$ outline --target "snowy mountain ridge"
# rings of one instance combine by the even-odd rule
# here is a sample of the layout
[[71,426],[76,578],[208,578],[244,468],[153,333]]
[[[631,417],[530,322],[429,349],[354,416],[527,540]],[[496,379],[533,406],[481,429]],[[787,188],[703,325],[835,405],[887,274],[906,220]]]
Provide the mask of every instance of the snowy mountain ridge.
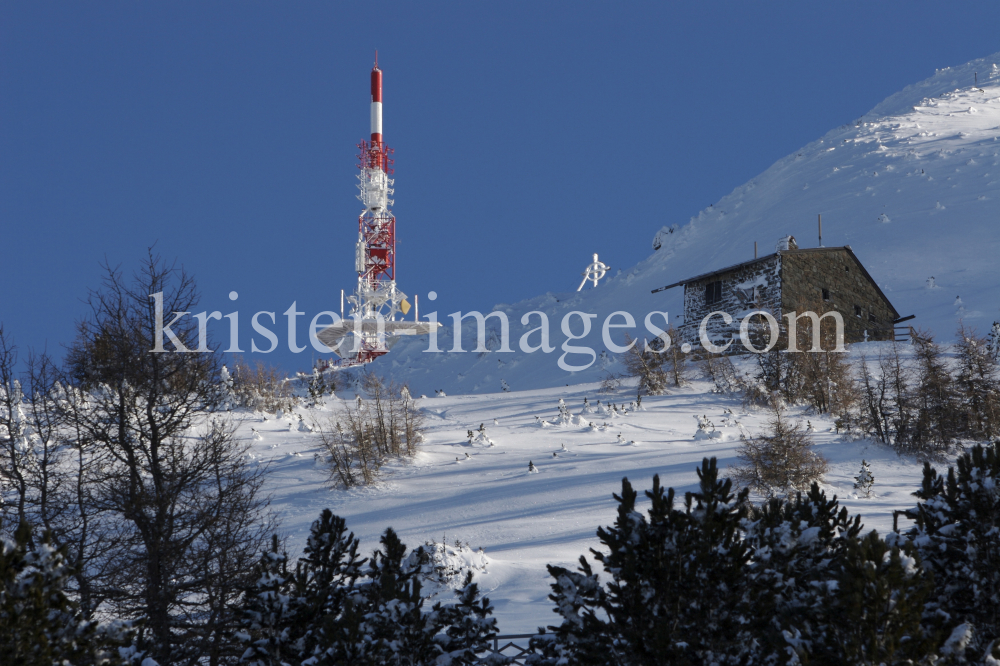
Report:
[[[825,246],[850,245],[900,313],[917,315],[913,325],[933,331],[942,340],[951,339],[960,319],[984,332],[1000,315],[1000,285],[994,260],[1000,253],[1000,72],[1000,53],[943,70],[894,94],[852,124],[841,126],[779,161],[682,225],[672,222],[655,233],[652,256],[589,291],[545,294],[516,304],[496,306],[510,318],[512,353],[425,353],[427,339],[403,341],[380,363],[390,365],[392,374],[423,393],[438,389],[464,393],[497,392],[502,379],[515,390],[596,381],[608,366],[599,359],[585,371],[567,374],[556,366],[565,337],[559,323],[571,310],[598,314],[587,338],[580,342],[599,354],[604,348],[600,329],[606,315],[617,310],[629,311],[639,324],[632,337],[648,335],[641,322],[649,311],[667,311],[675,324],[683,310],[680,288],[654,295],[649,291],[687,277],[751,259],[755,240],[762,254],[770,253],[779,238],[792,233],[802,248],[817,245],[817,214],[822,214]],[[521,326],[521,316],[536,309],[549,315],[554,353],[525,354],[517,349],[517,338],[539,322]],[[467,319],[463,328],[464,348],[472,349],[476,325]],[[438,344],[443,349],[451,349],[450,333],[445,329]],[[446,329],[452,324],[446,314],[438,314]],[[577,317],[570,328],[579,333],[582,325]]]

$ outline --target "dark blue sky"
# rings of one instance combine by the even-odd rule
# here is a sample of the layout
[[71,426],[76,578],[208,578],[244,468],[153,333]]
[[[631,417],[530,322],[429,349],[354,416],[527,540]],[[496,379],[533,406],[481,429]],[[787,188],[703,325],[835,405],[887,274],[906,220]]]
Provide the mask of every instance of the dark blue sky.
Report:
[[[943,68],[1000,51],[1000,4],[981,2],[437,3],[173,2],[3,2],[0,11],[0,320],[22,348],[58,350],[71,340],[88,286],[98,286],[102,258],[130,270],[153,242],[164,257],[178,259],[198,280],[207,310],[232,311],[228,292],[238,290],[244,349],[249,347],[249,317],[258,310],[284,311],[294,299],[308,315],[338,306],[340,288],[353,288],[353,246],[360,203],[355,200],[355,144],[368,134],[368,75],[376,47],[384,73],[385,140],[396,149],[396,205],[400,287],[408,293],[439,292],[438,311],[484,309],[544,292],[574,290],[593,251],[615,268],[627,268],[648,255],[653,234],[662,224],[680,224],[786,154],[864,113],[886,96]],[[268,358],[289,370],[308,368],[310,353],[290,354],[283,346]]]

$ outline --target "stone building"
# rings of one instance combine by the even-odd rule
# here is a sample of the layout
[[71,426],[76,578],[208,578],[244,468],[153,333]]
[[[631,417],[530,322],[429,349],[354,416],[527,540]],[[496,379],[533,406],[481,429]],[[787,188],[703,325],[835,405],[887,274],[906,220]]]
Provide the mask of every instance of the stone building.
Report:
[[[696,345],[699,340],[699,327],[704,319],[713,312],[726,312],[734,319],[727,325],[721,315],[711,317],[707,329],[709,340],[723,344],[739,333],[740,322],[751,312],[761,309],[770,313],[779,321],[784,334],[786,321],[782,316],[787,313],[811,311],[821,315],[831,311],[839,312],[843,319],[845,343],[867,340],[893,340],[894,325],[901,317],[849,246],[801,249],[790,235],[779,241],[776,251],[772,254],[686,279],[656,290],[652,293],[680,286],[684,287],[684,319],[678,331],[683,339]],[[832,325],[831,317],[823,322],[824,333],[828,322]]]

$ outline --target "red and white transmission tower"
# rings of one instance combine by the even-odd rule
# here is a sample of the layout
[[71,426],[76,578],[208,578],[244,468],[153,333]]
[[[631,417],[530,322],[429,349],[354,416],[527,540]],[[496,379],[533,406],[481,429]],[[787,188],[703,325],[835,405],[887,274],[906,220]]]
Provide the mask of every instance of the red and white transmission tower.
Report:
[[389,198],[392,194],[393,150],[384,143],[382,132],[382,72],[378,67],[376,52],[376,61],[371,74],[371,139],[358,144],[359,150],[358,198],[365,206],[359,218],[359,228],[355,264],[358,275],[357,289],[350,299],[354,306],[352,314],[357,313],[364,319],[374,318],[381,314],[387,320],[393,320],[406,296],[395,288],[395,218],[390,209],[394,202]]
[[336,350],[346,364],[366,363],[386,353],[400,335],[418,335],[430,332],[432,325],[435,329],[439,324],[397,321],[397,317],[407,314],[411,307],[404,293],[397,288],[395,271],[396,251],[395,218],[392,212],[393,174],[393,150],[384,144],[382,130],[382,71],[378,68],[377,51],[375,64],[371,72],[371,140],[359,143],[359,199],[365,205],[358,222],[358,238],[355,253],[355,268],[358,274],[357,288],[348,300],[351,304],[350,320],[332,326],[319,333],[319,339]]

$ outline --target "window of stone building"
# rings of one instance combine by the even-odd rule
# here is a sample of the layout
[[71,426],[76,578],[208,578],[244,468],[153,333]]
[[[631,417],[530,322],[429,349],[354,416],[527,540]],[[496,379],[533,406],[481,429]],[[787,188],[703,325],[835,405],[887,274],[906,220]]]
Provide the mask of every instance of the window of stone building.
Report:
[[720,302],[722,299],[722,281],[714,281],[706,284],[705,291],[705,299],[706,305],[711,305]]
[[824,288],[822,290],[822,300],[825,301],[830,301],[830,293],[828,289]]
[[870,323],[877,323],[876,317],[875,317],[874,313],[870,312],[868,317]]
[[856,317],[861,318],[862,316],[862,310],[861,306],[857,305],[854,305],[854,309],[855,315]]

